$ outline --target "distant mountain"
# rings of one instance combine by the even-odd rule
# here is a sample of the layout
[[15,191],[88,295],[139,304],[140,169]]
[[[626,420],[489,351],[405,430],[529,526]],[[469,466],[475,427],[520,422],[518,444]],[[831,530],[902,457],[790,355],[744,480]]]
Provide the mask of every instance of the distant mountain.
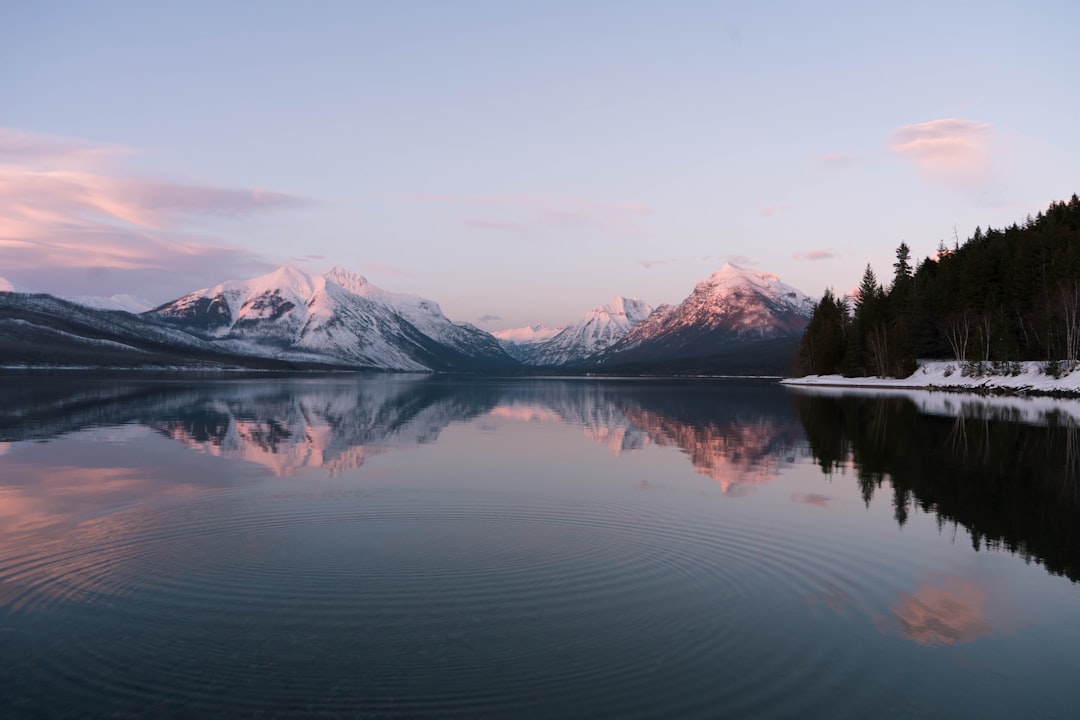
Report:
[[138,302],[130,298],[78,298],[76,303],[46,295],[0,291],[0,365],[71,365],[127,367],[216,366],[296,369],[316,367],[424,372],[519,372],[523,365],[569,372],[640,374],[784,374],[789,370],[793,348],[812,311],[814,301],[774,276],[727,265],[699,284],[681,305],[652,308],[641,300],[617,297],[562,328],[533,327],[502,332],[498,338],[466,323],[451,322],[436,303],[415,295],[391,293],[340,267],[314,277],[288,265],[257,278],[227,281],[186,295],[140,315],[99,308]]
[[117,310],[137,314],[148,311],[153,307],[153,303],[140,297],[127,294],[117,294],[108,297],[92,296],[68,296],[63,299],[85,307],[103,310]]
[[328,366],[326,362],[298,363],[234,353],[182,330],[154,319],[123,312],[96,310],[48,295],[0,292],[0,367],[130,367],[147,368],[178,367],[232,368],[236,367],[289,370]]
[[729,263],[696,285],[692,293],[678,306],[661,306],[617,343],[590,360],[589,367],[606,370],[716,372],[738,374],[784,374],[790,368],[792,351],[813,310],[814,300],[800,291],[780,281],[778,276],[745,269]]
[[451,322],[433,301],[411,295],[392,293],[373,286],[361,276],[338,267],[321,276],[310,276],[293,267],[286,265],[266,275],[247,280],[232,280],[194,292],[153,309],[149,314],[196,334],[234,352],[310,361],[317,359],[368,368],[405,371],[509,369],[518,366],[492,336],[468,324]]
[[536,324],[528,326],[497,331],[490,333],[498,339],[503,347],[513,354],[512,348],[523,345],[529,345],[546,341],[564,329],[566,325],[551,327],[540,324]]
[[573,366],[580,363],[615,344],[629,333],[633,327],[647,318],[652,311],[652,307],[639,299],[617,296],[604,305],[592,309],[578,320],[549,334],[541,330],[542,326],[533,326],[534,333],[530,335],[520,329],[496,333],[508,353],[527,365],[545,367]]
[[28,290],[0,276],[0,292],[25,293],[29,292]]

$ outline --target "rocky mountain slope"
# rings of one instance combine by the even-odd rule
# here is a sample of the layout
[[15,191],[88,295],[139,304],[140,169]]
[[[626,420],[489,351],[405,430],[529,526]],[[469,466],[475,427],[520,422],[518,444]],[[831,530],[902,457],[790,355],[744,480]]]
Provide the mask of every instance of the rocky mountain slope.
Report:
[[450,322],[435,302],[416,296],[391,293],[371,285],[364,277],[337,267],[321,276],[310,276],[293,267],[285,265],[271,273],[251,280],[233,280],[194,292],[154,309],[148,313],[235,352],[308,360],[318,358],[359,367],[403,371],[509,369],[517,365],[492,336],[468,324]]
[[[760,365],[765,374],[778,371],[783,374],[790,365],[790,351],[808,322],[815,301],[800,291],[784,283],[775,275],[744,269],[729,263],[698,284],[687,298],[677,306],[661,306],[617,343],[590,360],[590,367],[606,369],[644,367],[691,371],[697,366],[706,367],[710,358],[718,359],[721,365],[737,368],[739,373],[754,372],[754,367]],[[722,371],[721,366],[709,371]]]

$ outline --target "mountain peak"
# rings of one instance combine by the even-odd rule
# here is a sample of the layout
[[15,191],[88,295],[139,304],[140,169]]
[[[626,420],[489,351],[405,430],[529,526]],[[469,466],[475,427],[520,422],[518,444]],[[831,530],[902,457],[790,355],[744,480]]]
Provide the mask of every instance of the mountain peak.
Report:
[[4,278],[0,277],[0,292],[27,293],[29,291],[16,284],[11,282]]
[[332,282],[357,295],[367,295],[372,287],[370,283],[365,277],[360,274],[336,265],[325,273],[323,277]]
[[314,284],[311,277],[294,266],[286,264],[266,274],[253,279],[247,283],[255,294],[266,291],[279,290],[290,290],[301,296],[309,296],[314,290]]
[[759,287],[769,287],[780,283],[778,275],[745,268],[726,261],[723,266],[699,284],[724,288],[728,288],[740,285],[749,284]]
[[592,309],[582,319],[586,321],[600,317],[609,318],[618,321],[626,320],[631,326],[646,318],[652,312],[652,307],[638,298],[629,298],[617,295],[603,305]]

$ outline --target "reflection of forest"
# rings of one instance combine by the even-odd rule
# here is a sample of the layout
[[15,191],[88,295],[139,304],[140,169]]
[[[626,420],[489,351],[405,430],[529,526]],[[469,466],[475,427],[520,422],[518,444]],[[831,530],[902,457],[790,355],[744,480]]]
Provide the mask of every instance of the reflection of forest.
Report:
[[987,412],[946,417],[920,414],[912,400],[902,396],[868,398],[853,396],[832,397],[798,393],[795,398],[812,453],[827,475],[852,466],[867,504],[888,479],[896,520],[903,526],[913,506],[937,516],[939,524],[952,523],[968,530],[973,547],[1002,548],[1043,564],[1049,571],[1080,581],[1080,428],[1071,421],[1040,426],[997,419]]

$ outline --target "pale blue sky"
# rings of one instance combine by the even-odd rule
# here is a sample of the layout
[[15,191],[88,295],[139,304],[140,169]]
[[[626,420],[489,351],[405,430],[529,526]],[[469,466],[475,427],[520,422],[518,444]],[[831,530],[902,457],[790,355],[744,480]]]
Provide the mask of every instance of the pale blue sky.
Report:
[[0,15],[0,275],[33,289],[74,294],[134,292],[154,301],[287,262],[318,273],[338,263],[390,290],[418,293],[439,302],[450,317],[494,329],[536,322],[558,325],[619,293],[652,303],[677,302],[727,259],[771,273],[812,295],[855,286],[867,261],[884,277],[902,240],[921,258],[957,232],[962,240],[978,225],[1004,226],[1080,190],[1078,4],[1070,2],[993,3],[450,2],[441,2],[183,3],[6,3]]

